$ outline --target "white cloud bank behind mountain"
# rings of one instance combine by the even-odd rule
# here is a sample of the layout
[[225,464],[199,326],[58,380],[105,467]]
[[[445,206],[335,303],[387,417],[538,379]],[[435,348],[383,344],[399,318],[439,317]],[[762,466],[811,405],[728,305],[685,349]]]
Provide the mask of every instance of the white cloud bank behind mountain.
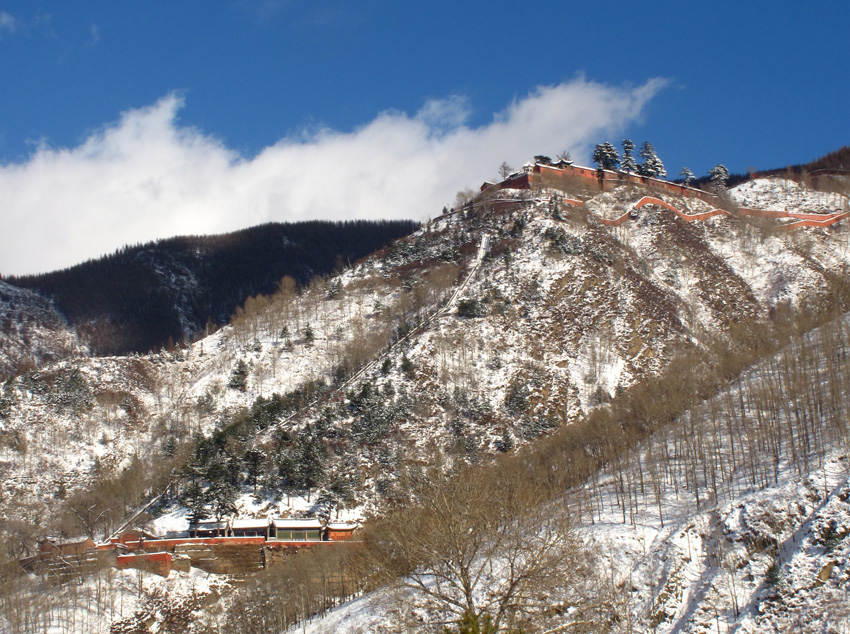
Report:
[[0,165],[0,211],[3,229],[0,233],[0,274],[7,275],[49,271],[110,252],[121,246],[175,235],[219,233],[270,221],[424,218],[437,215],[444,204],[451,204],[456,192],[494,177],[501,160],[517,166],[535,154],[569,150],[577,160],[587,161],[591,145],[639,118],[646,104],[666,83],[656,77],[637,87],[618,87],[577,79],[557,85],[540,87],[510,105],[484,126],[469,127],[467,102],[460,97],[428,101],[415,116],[395,111],[380,113],[375,119],[350,133],[325,129],[282,139],[252,157],[245,158],[204,132],[180,124],[177,117],[184,100],[172,93],[150,106],[126,111],[118,121],[92,134],[78,147],[56,149],[44,144],[23,162]]

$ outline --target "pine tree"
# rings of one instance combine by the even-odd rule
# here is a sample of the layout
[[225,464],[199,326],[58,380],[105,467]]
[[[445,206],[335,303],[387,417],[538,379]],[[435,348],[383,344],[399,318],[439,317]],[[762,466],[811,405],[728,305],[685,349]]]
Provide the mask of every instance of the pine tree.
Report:
[[256,491],[258,485],[261,477],[264,457],[261,452],[254,450],[248,450],[243,458],[247,474],[247,483]]
[[242,482],[242,466],[241,461],[236,455],[231,455],[226,464],[227,473],[226,478],[227,482],[232,486],[238,488]]
[[638,172],[642,175],[657,178],[665,178],[667,174],[662,162],[651,143],[645,141],[642,146],[639,156],[644,160],[638,168]]
[[172,457],[176,454],[177,448],[177,444],[176,440],[173,436],[169,436],[163,444],[163,454],[167,456]]
[[210,502],[211,510],[215,517],[219,520],[225,516],[233,514],[236,510],[236,500],[238,492],[236,488],[227,480],[220,480],[211,484],[208,493]]
[[666,178],[667,174],[666,170],[660,158],[656,155],[653,161],[655,174],[657,178]]
[[689,186],[696,180],[693,172],[687,167],[683,167],[680,173],[680,178],[682,179],[685,186]]
[[304,336],[304,340],[307,345],[312,344],[315,338],[314,332],[308,322],[305,327],[303,332]]
[[298,487],[297,474],[297,467],[293,452],[287,449],[283,449],[278,457],[277,462],[278,477],[277,478],[278,484],[281,490],[286,493],[288,497],[297,491]]
[[610,142],[604,142],[595,146],[592,160],[597,163],[599,170],[611,170],[616,169],[620,162],[619,155],[615,147]]
[[[497,630],[493,623],[490,615],[485,613],[480,616],[473,612],[469,611],[464,613],[457,626],[456,634],[495,634]],[[452,634],[453,630],[446,628],[447,634]]]
[[498,451],[503,452],[507,452],[511,451],[514,447],[514,440],[512,436],[507,428],[504,428],[500,439],[496,441],[496,447]]
[[196,524],[201,520],[208,517],[207,506],[207,498],[206,493],[201,485],[196,482],[191,482],[181,495],[180,502],[189,510],[188,519],[190,524]]
[[207,491],[207,498],[212,514],[219,519],[236,511],[237,488],[232,481],[232,472],[220,457],[217,456],[210,461],[205,473],[205,478],[209,484]]
[[401,361],[400,368],[404,374],[407,378],[412,380],[415,375],[415,367],[412,361],[404,354]]
[[620,166],[621,171],[629,173],[638,173],[638,167],[633,154],[636,145],[629,139],[627,138],[622,141],[623,152],[622,159]]
[[228,383],[228,387],[244,392],[246,390],[247,384],[248,368],[244,360],[240,359],[237,363],[232,372]]
[[353,506],[356,504],[353,488],[353,480],[349,477],[338,473],[330,482],[317,498],[317,503],[326,507],[327,512],[329,517],[333,510]]
[[642,163],[639,167],[639,174],[647,176],[653,176],[652,169],[652,159],[655,155],[654,147],[647,141],[643,142],[639,155],[642,159]]
[[724,190],[728,181],[729,175],[727,168],[723,164],[718,164],[709,171],[709,177],[715,190]]
[[307,497],[309,502],[311,489],[319,485],[324,474],[325,447],[321,439],[312,434],[309,428],[300,433],[297,442],[295,457],[295,478],[299,486],[307,490]]

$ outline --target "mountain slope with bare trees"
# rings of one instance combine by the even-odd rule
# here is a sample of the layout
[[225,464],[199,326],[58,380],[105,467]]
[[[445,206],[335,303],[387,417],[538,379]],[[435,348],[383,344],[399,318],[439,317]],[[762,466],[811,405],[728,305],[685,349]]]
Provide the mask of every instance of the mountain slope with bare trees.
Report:
[[[553,455],[571,448],[549,473],[554,478],[588,476],[673,417],[674,407],[737,376],[743,361],[771,351],[768,333],[797,328],[846,307],[850,238],[846,223],[787,231],[735,213],[687,223],[659,204],[632,208],[648,192],[640,186],[627,185],[602,193],[584,185],[571,189],[505,190],[480,196],[464,208],[444,214],[361,261],[304,286],[285,276],[272,294],[251,296],[236,310],[230,324],[184,348],[152,354],[64,360],[4,382],[0,410],[4,524],[11,556],[25,555],[45,532],[103,539],[155,495],[167,492],[136,521],[155,531],[195,518],[250,513],[365,518],[405,505],[421,478],[486,468],[494,457],[546,456],[523,453],[560,437]],[[732,190],[728,199],[769,193],[774,201],[800,205],[797,189],[768,179],[755,189]],[[634,476],[624,468],[611,490],[626,523],[634,508]],[[549,493],[516,491],[515,511],[534,515]],[[585,510],[552,529],[550,542],[569,546]],[[664,203],[695,212],[705,211],[706,202],[654,192]],[[377,583],[389,570],[404,571],[405,564],[388,560],[389,569],[364,568],[363,576]],[[605,579],[586,575],[588,593],[604,588]],[[621,401],[630,405],[622,420],[607,418]],[[630,220],[616,227],[599,221],[626,213]],[[508,532],[503,543],[519,557],[526,557]],[[565,558],[582,571],[587,559]],[[466,603],[480,605],[472,589]],[[558,595],[566,607],[576,596]],[[622,615],[621,604],[604,607]]]

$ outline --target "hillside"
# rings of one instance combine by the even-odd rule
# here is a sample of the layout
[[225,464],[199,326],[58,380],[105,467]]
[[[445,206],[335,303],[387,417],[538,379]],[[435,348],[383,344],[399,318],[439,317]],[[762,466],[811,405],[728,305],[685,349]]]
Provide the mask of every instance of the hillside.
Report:
[[109,256],[83,263],[64,270],[40,275],[9,278],[9,284],[35,291],[53,301],[56,308],[90,345],[95,354],[123,354],[156,350],[172,343],[194,339],[209,325],[215,327],[226,324],[236,308],[252,295],[272,293],[283,276],[291,276],[300,284],[305,284],[316,275],[327,275],[346,263],[353,262],[415,229],[416,224],[408,221],[386,222],[351,221],[338,223],[327,222],[271,223],[223,235],[178,237],[137,246],[126,247]]
[[842,172],[846,172],[850,173],[850,146],[845,146],[837,150],[827,154],[806,164],[798,164],[783,168],[759,172],[759,176],[765,177],[770,176],[780,176],[787,172],[794,174],[800,174],[804,172],[813,173],[823,171]]
[[[845,146],[837,150],[804,164],[796,164],[780,167],[760,170],[750,173],[734,173],[729,175],[728,186],[734,187],[754,179],[768,179],[775,178],[792,180],[796,182],[806,180],[820,189],[831,190],[847,193],[850,182],[850,146]],[[710,176],[703,176],[695,180],[695,186],[708,188],[711,184]]]
[[[246,305],[231,325],[183,351],[139,357],[116,357],[67,361],[21,377],[5,386],[5,399],[13,404],[4,426],[8,433],[25,434],[33,461],[6,449],[6,488],[42,501],[60,480],[65,488],[91,480],[94,461],[126,465],[131,455],[148,455],[156,447],[180,445],[193,432],[207,433],[218,426],[230,444],[200,459],[240,460],[256,441],[264,453],[263,480],[274,489],[279,460],[298,446],[298,430],[333,428],[334,441],[325,440],[325,478],[342,477],[356,488],[361,502],[389,494],[399,466],[424,459],[434,448],[471,459],[492,452],[503,443],[525,443],[550,429],[573,421],[643,377],[659,372],[681,346],[707,346],[726,331],[827,292],[849,259],[846,229],[770,234],[744,220],[719,217],[687,224],[662,207],[643,207],[629,223],[609,228],[593,218],[617,217],[644,193],[633,187],[587,196],[584,209],[562,204],[555,193],[524,199],[528,192],[503,192],[515,201],[498,212],[485,205],[472,212],[441,217],[393,246],[296,296],[293,289]],[[283,425],[289,439],[268,432],[258,442],[250,437],[341,382],[361,364],[407,333],[411,336],[342,392],[348,397],[322,405]],[[482,265],[454,307],[413,330],[442,305],[473,263],[483,236],[490,238]],[[239,362],[245,363],[243,386],[230,387]],[[702,200],[671,200],[686,208],[709,208]],[[73,467],[57,454],[57,447],[73,456]],[[267,401],[273,393],[287,396],[282,401]],[[33,475],[23,476],[18,463]],[[324,479],[310,485],[321,489]]]
[[[322,514],[363,519],[405,496],[406,476],[435,463],[447,470],[462,464],[487,463],[487,456],[511,452],[559,429],[567,429],[647,380],[668,370],[677,355],[689,350],[711,350],[735,335],[784,322],[799,308],[824,304],[846,277],[850,256],[848,222],[789,230],[797,218],[715,214],[710,203],[626,184],[605,192],[577,185],[573,190],[500,190],[463,209],[440,217],[368,257],[297,292],[294,285],[246,302],[227,326],[185,348],[153,354],[63,360],[5,382],[2,395],[0,465],[4,489],[2,511],[7,541],[24,553],[46,532],[102,537],[120,526],[131,510],[178,474],[164,500],[150,509],[151,531],[185,530],[188,507],[200,514]],[[738,204],[826,213],[847,207],[846,199],[766,178],[731,190]],[[649,193],[659,202],[636,206]],[[199,495],[198,481],[216,494]]]
[[[714,632],[844,631],[850,619],[845,587],[850,574],[850,456],[847,452],[849,318],[846,314],[746,370],[713,398],[699,402],[624,455],[623,460],[557,497],[576,523],[570,528],[594,563],[580,581],[561,571],[560,583],[571,584],[593,615],[592,624],[582,621],[582,606],[540,614],[531,629],[594,631]],[[426,631],[437,631],[428,624],[450,612],[450,605],[399,579],[393,586],[374,591],[299,627],[297,631],[391,632],[401,623]],[[481,601],[509,575],[499,558],[482,549],[480,558],[498,571],[478,596]],[[803,420],[818,410],[819,420]]]
[[84,354],[86,350],[62,316],[57,311],[51,302],[34,292],[18,288],[0,280],[0,380],[35,368],[43,364],[77,354]]

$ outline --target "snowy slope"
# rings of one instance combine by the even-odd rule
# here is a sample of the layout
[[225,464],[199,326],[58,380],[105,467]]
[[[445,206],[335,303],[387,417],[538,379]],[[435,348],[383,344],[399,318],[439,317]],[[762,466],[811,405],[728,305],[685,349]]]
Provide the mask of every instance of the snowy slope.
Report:
[[[669,523],[662,527],[647,512],[631,524],[621,522],[614,500],[607,500],[613,511],[578,529],[591,548],[597,549],[599,572],[614,574],[613,599],[623,605],[622,623],[613,631],[650,632],[847,632],[850,627],[850,596],[847,589],[850,573],[850,473],[850,456],[839,452],[825,463],[823,470],[801,478],[784,469],[776,485],[738,495],[716,509],[695,514],[669,498],[664,504]],[[396,631],[403,605],[413,603],[403,590],[381,589],[331,610],[325,615],[292,628],[290,632],[355,634]],[[766,544],[778,544],[778,557],[774,556]],[[560,631],[557,619],[552,619],[550,631]],[[778,562],[776,573],[769,571]],[[841,537],[828,541],[834,533]]]
[[778,178],[756,178],[741,184],[731,190],[732,197],[743,206],[764,209],[772,209],[785,211],[821,213],[819,212],[846,211],[850,206],[850,202],[846,196],[835,192],[826,192],[813,189],[793,180]]
[[[619,217],[646,193],[630,185],[604,194],[577,192],[585,207],[562,203],[563,192],[501,192],[520,202],[500,206],[488,202],[474,209],[441,217],[338,275],[312,284],[309,288],[251,300],[232,323],[182,350],[142,356],[63,359],[4,382],[0,396],[0,519],[32,524],[43,533],[53,529],[44,522],[70,493],[90,487],[101,472],[128,467],[136,457],[159,455],[167,448],[222,429],[263,396],[298,393],[284,414],[249,441],[263,456],[274,456],[282,440],[306,428],[321,429],[327,458],[323,488],[337,475],[353,475],[355,502],[342,515],[352,519],[378,509],[405,466],[426,463],[438,450],[453,460],[480,460],[507,441],[520,446],[604,403],[621,389],[663,369],[677,347],[708,345],[734,325],[762,319],[781,306],[819,297],[850,262],[850,234],[846,224],[779,234],[731,216],[686,224],[666,209],[650,204],[619,227],[608,227],[596,219]],[[722,600],[723,575],[701,558],[681,564],[681,544],[727,531],[734,543],[759,538],[733,520],[741,507],[756,515],[769,503],[818,493],[810,479],[784,470],[772,487],[757,492],[744,488],[711,511],[669,507],[664,528],[652,524],[652,501],[644,500],[644,516],[625,526],[613,504],[607,517],[587,528],[588,538],[617,552],[619,583],[630,573],[641,577],[630,603],[636,623],[656,613],[659,625],[680,622],[696,629],[708,623],[707,606]],[[843,521],[840,452],[825,470],[830,497],[792,513],[775,538],[785,540],[792,526],[810,546],[787,550],[786,571],[813,570],[824,560],[811,541],[821,535],[823,521]],[[238,503],[243,513],[317,511],[318,490],[279,500],[252,498],[246,486]],[[749,189],[732,192],[746,203],[804,208],[782,183],[756,181]],[[765,562],[755,555],[748,571],[733,574],[740,603],[750,605],[763,589],[756,580]],[[164,531],[185,526],[186,511],[172,503],[155,526]],[[742,625],[769,618],[770,601],[759,599],[764,612],[743,611],[723,619]],[[705,202],[660,194],[665,201],[696,213],[707,209]],[[356,603],[364,629],[373,632],[372,616],[381,612]],[[805,603],[809,587],[793,586],[786,596]],[[241,362],[245,365],[244,382],[234,381]],[[660,600],[669,581],[670,605]],[[836,558],[838,580],[847,568]],[[776,620],[788,616],[775,606]]]
[[[209,631],[204,624],[209,618],[204,611],[219,599],[220,594],[229,590],[229,579],[193,568],[188,572],[172,571],[166,579],[152,573],[131,569],[119,570],[107,566],[91,574],[80,576],[62,584],[44,580],[32,574],[19,580],[14,589],[8,593],[0,619],[0,632],[46,632],[52,634],[70,634],[80,632],[112,632],[116,633],[146,631],[196,632]],[[50,584],[46,593],[44,584]]]
[[[596,518],[582,525],[583,535],[605,555],[625,597],[632,622],[644,631],[744,631],[814,631],[843,632],[850,629],[847,588],[850,570],[850,458],[846,443],[846,422],[839,437],[828,441],[831,416],[847,421],[850,369],[834,338],[819,338],[821,330],[807,336],[805,348],[799,342],[744,373],[739,382],[696,409],[697,426],[714,436],[703,451],[716,451],[738,466],[730,475],[718,474],[717,495],[709,495],[697,509],[692,488],[680,478],[666,479],[659,491],[639,493],[633,516],[617,504],[613,477],[599,484],[604,498]],[[809,428],[796,426],[799,410],[781,396],[794,393],[775,370],[790,359],[802,359],[801,364],[784,366],[804,370],[808,383],[806,393],[836,396]],[[745,421],[774,417],[777,428],[787,429],[784,453],[760,451],[756,426]],[[713,428],[708,412],[720,412],[721,419],[737,418],[751,431],[742,435],[735,425]],[[677,452],[670,437],[654,438],[654,455],[667,442],[670,462],[688,461]],[[796,439],[798,459],[788,447],[791,428],[795,437],[804,428],[818,435],[819,442]],[[777,389],[785,405],[776,410],[765,406],[764,395]],[[844,317],[841,349],[846,350],[850,318]],[[687,426],[694,418],[687,412],[674,426]],[[642,456],[646,464],[652,463],[648,448]],[[707,474],[703,494],[712,488]],[[839,363],[827,365],[831,354]]]
[[[667,431],[661,432],[637,452],[645,470],[626,510],[615,473],[608,472],[565,496],[580,522],[575,529],[597,560],[596,572],[605,580],[609,600],[620,608],[614,631],[667,632],[845,632],[850,630],[850,460],[846,443],[846,422],[843,442],[812,443],[807,459],[792,460],[786,446],[784,457],[775,462],[766,452],[751,451],[755,465],[746,456],[755,434],[743,438],[734,426],[712,428],[707,412],[720,412],[721,418],[734,415],[729,400],[741,403],[745,417],[769,416],[769,410],[760,411],[759,393],[775,375],[776,364],[802,356],[812,385],[822,385],[821,397],[842,389],[835,414],[847,421],[850,369],[846,357],[850,317],[843,317],[843,348],[838,365],[827,364],[836,340],[814,333],[806,338],[806,350],[798,343],[747,371],[732,386],[678,419],[671,427],[688,427],[696,417],[697,428],[715,436],[704,448],[707,453],[718,450],[738,466],[727,476],[720,473],[716,496],[704,497],[712,482],[705,470],[702,504],[696,505],[693,487],[679,474],[687,458]],[[406,606],[417,603],[407,590],[383,588],[332,610],[328,614],[296,628],[308,632],[393,632]],[[656,478],[651,466],[665,444],[670,477]],[[793,427],[794,408],[789,406],[776,422],[779,427]],[[569,617],[552,616],[544,625],[554,631],[569,624]],[[757,471],[769,476],[753,478]]]
[[78,354],[85,354],[85,348],[50,302],[34,292],[16,287],[0,280],[0,380],[55,360]]
[[[181,351],[153,355],[66,360],[5,383],[0,423],[6,443],[0,448],[0,472],[9,500],[26,507],[30,521],[59,503],[53,494],[89,485],[96,465],[127,466],[133,457],[159,451],[169,438],[185,440],[193,433],[208,433],[259,396],[291,392],[311,382],[324,384],[315,395],[334,397],[276,426],[291,431],[328,416],[338,437],[328,444],[330,472],[354,460],[360,475],[358,501],[380,505],[380,491],[389,491],[401,465],[426,459],[435,445],[459,459],[474,459],[496,450],[505,437],[521,444],[574,419],[640,378],[663,368],[675,346],[708,343],[733,324],[763,317],[779,302],[794,302],[823,292],[828,274],[838,274],[850,259],[850,235],[841,223],[829,231],[808,229],[791,234],[763,234],[738,219],[717,217],[701,223],[682,223],[666,210],[649,206],[620,227],[604,227],[583,209],[558,202],[561,192],[543,192],[522,204],[442,217],[338,276],[314,284],[303,293],[256,301],[233,323]],[[389,418],[375,438],[357,436],[362,419],[350,401],[368,383]],[[636,187],[585,197],[586,209],[602,217],[618,217],[645,193]],[[484,234],[489,237],[485,257],[452,309],[433,317],[472,270]],[[339,393],[328,387],[380,353],[382,360]],[[245,391],[228,386],[240,360],[248,366]],[[703,202],[662,196],[679,206],[699,211]],[[273,451],[273,429],[256,440],[261,451]],[[386,353],[387,343],[412,330],[412,334]]]

